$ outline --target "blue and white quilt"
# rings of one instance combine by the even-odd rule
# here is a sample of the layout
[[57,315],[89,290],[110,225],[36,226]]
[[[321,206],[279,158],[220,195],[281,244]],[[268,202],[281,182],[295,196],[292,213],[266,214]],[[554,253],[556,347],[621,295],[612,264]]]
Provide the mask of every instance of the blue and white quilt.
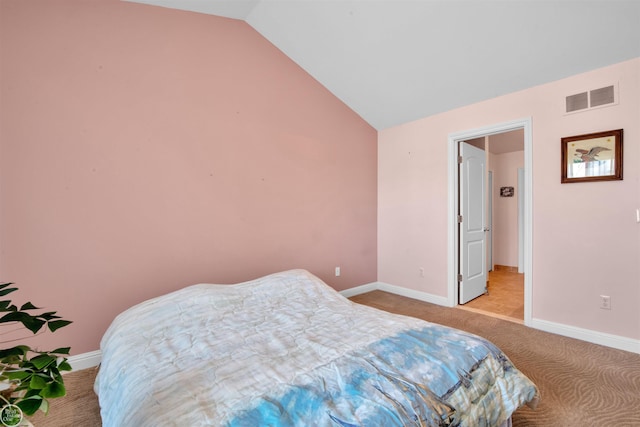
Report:
[[196,285],[144,302],[120,314],[112,323],[101,342],[102,362],[95,386],[99,399],[104,427],[223,426],[497,426],[505,422],[519,406],[537,399],[538,393],[534,384],[514,367],[506,356],[490,342],[477,336],[417,319],[388,313],[349,301],[313,275],[303,270],[292,270],[236,285]]

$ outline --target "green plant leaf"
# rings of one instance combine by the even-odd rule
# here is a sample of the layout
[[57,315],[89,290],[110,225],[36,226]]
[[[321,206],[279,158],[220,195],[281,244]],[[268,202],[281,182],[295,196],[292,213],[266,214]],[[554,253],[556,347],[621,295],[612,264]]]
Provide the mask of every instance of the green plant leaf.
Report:
[[66,394],[66,390],[64,384],[59,382],[52,382],[47,385],[42,391],[40,395],[45,398],[56,398],[64,396]]
[[19,380],[21,381],[27,378],[31,375],[31,373],[23,371],[4,371],[3,376],[10,380]]
[[49,355],[47,354],[41,354],[31,359],[30,362],[32,363],[36,370],[41,370],[50,365],[53,363],[55,363],[57,358]]
[[38,395],[36,396],[32,396],[28,398],[25,398],[15,403],[23,412],[25,415],[30,416],[34,414],[40,407],[43,401],[43,397]]
[[27,302],[19,309],[22,310],[27,310],[38,309],[38,307],[34,306],[31,302]]
[[0,361],[1,363],[7,366],[11,366],[21,364],[26,360],[26,356],[9,356],[7,357],[1,358]]
[[61,371],[71,371],[72,369],[71,365],[70,365],[66,359],[64,361],[59,364],[58,369]]
[[[3,305],[1,309],[0,308],[0,312],[13,312],[18,311],[18,309],[15,305],[11,304],[11,301],[2,301]],[[7,303],[6,305],[3,303]]]
[[37,317],[25,313],[19,312],[11,312],[5,315],[0,318],[0,323],[16,322],[20,322],[28,329],[35,334],[44,326],[46,322],[42,320]]
[[58,317],[60,316],[56,316],[56,312],[54,311],[50,311],[52,312],[46,312],[39,315],[39,317],[46,319],[60,318]]
[[17,356],[26,355],[31,349],[30,347],[22,345],[18,346],[16,346],[11,348],[5,349],[0,350],[0,359],[4,359],[5,357],[12,356]]
[[55,332],[56,330],[68,325],[73,322],[65,320],[64,320],[56,320],[48,322],[48,326],[51,332]]
[[23,397],[23,399],[34,397],[40,398],[43,396],[40,396],[40,390],[28,389]]
[[[4,296],[13,292],[19,289],[17,288],[7,288],[5,287],[0,290],[0,296]],[[12,284],[8,284],[6,285],[10,285]]]
[[45,379],[38,375],[33,375],[29,384],[30,389],[35,389],[39,390],[43,389],[47,386],[47,382]]
[[54,350],[48,352],[48,353],[53,354],[63,354],[68,355],[70,351],[70,347],[65,347],[61,348],[58,348]]

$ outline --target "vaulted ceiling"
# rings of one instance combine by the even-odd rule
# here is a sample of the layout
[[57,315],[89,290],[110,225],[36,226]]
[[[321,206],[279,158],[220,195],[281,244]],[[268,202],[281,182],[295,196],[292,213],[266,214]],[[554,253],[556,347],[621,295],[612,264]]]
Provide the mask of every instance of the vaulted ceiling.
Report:
[[136,2],[228,17],[245,21],[287,55],[375,128],[379,130],[512,92],[524,89],[640,56],[640,0],[569,1],[523,0],[256,0],[127,0]]

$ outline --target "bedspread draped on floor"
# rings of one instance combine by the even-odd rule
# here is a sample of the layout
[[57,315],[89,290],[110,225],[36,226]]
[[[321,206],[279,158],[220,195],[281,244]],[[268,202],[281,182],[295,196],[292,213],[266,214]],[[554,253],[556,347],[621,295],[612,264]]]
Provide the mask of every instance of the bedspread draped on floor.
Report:
[[100,399],[103,427],[177,425],[222,425],[235,426],[280,425],[356,426],[445,425],[493,426],[502,424],[521,404],[537,400],[537,388],[514,367],[501,351],[483,338],[413,318],[395,315],[352,303],[305,270],[292,270],[236,285],[195,285],[135,306],[117,317],[103,338],[101,345],[103,360],[95,387]]

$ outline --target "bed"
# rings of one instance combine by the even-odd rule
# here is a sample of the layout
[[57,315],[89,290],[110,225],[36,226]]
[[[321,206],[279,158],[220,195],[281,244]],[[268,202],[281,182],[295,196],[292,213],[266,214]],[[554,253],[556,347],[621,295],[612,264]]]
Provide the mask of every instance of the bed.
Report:
[[495,345],[480,337],[447,327],[353,303],[306,270],[292,270],[233,285],[198,284],[146,301],[123,312],[114,319],[101,341],[102,362],[95,382],[104,427],[213,426],[500,426],[508,423],[513,412],[522,405],[536,406],[538,390]]

